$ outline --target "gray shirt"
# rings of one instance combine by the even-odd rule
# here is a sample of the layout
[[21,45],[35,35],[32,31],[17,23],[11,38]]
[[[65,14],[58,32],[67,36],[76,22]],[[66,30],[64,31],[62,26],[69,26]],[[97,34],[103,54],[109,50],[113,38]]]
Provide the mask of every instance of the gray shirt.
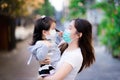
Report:
[[[55,67],[57,62],[60,60],[60,51],[56,43],[55,42],[51,42],[52,44],[52,46],[48,48],[42,41],[37,41],[35,45],[29,46],[28,49],[32,54],[32,56],[33,56],[39,61],[41,61],[45,59],[47,55],[51,54],[50,55],[51,59],[51,65]],[[29,61],[31,61],[30,59]]]

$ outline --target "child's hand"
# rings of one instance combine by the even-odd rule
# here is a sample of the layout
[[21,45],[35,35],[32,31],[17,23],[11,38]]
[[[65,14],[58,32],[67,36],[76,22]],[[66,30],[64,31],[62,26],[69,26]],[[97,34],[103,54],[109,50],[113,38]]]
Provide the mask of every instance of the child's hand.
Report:
[[58,31],[58,36],[62,37],[63,33],[61,30],[59,33]]

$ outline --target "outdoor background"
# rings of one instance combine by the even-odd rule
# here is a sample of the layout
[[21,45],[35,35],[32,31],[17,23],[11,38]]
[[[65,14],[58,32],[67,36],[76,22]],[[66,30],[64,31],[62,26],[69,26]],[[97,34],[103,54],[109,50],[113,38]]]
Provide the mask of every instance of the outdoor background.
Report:
[[94,64],[89,68],[85,69],[80,73],[78,75],[75,80],[120,80],[120,0],[0,0],[0,80],[36,80],[37,75],[38,75],[37,71],[39,66],[37,61],[33,58],[33,59],[30,65],[27,65],[27,62],[30,56],[30,54],[27,49],[27,48],[31,42],[32,38],[32,35],[35,21],[43,15],[49,16],[55,19],[57,24],[57,26],[56,26],[58,30],[63,31],[68,25],[70,21],[71,20],[79,17],[80,18],[86,19],[92,24],[93,28],[93,44],[94,44],[96,60]]

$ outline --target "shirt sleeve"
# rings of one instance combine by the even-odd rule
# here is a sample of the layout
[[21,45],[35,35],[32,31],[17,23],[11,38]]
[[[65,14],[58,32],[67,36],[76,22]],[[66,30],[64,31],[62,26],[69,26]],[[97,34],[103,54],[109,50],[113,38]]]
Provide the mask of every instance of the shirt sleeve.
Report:
[[71,53],[73,54],[69,53],[71,54],[68,53],[68,55],[65,60],[64,62],[68,63],[69,64],[74,68],[78,66],[81,66],[82,64],[83,59],[80,53],[78,54]]
[[31,46],[28,48],[31,53],[35,56],[37,60],[41,61],[44,60],[48,53],[49,49],[46,45],[41,42],[37,42],[34,46]]
[[36,56],[39,61],[40,61],[44,60],[48,53],[49,48],[45,45],[41,45],[43,46],[37,48],[36,51]]

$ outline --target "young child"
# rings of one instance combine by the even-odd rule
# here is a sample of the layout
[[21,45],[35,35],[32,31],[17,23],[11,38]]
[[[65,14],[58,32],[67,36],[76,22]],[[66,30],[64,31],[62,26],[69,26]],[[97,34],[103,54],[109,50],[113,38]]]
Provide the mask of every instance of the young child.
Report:
[[29,64],[32,58],[33,55],[36,59],[36,60],[40,62],[46,59],[46,57],[50,57],[51,61],[50,60],[50,64],[40,64],[39,71],[38,69],[39,73],[39,74],[42,78],[43,77],[54,74],[55,69],[56,65],[56,64],[60,59],[60,51],[56,43],[55,44],[56,38],[56,29],[55,31],[56,24],[54,20],[52,18],[48,17],[45,17],[41,18],[36,21],[34,30],[33,35],[33,39],[32,43],[29,47],[28,50],[29,48],[29,50],[32,54],[28,62],[28,64]]

